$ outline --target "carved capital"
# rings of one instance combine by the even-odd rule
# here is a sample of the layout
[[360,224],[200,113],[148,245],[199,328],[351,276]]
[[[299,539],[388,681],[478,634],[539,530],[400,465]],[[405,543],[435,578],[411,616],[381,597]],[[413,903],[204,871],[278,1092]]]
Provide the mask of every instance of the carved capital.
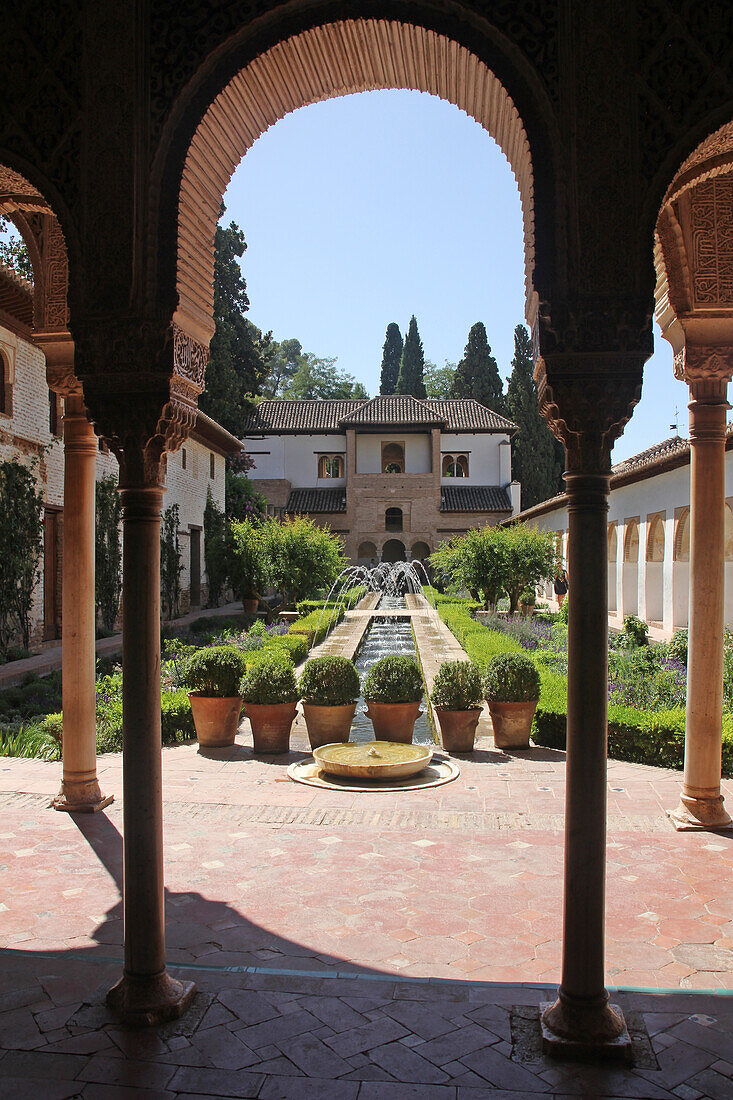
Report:
[[208,351],[167,319],[143,320],[114,318],[83,323],[75,331],[77,343],[77,371],[83,382],[87,407],[98,432],[106,439],[120,461],[120,485],[145,487],[165,484],[165,452],[178,450],[196,424],[198,396],[202,390]]
[[686,344],[677,351],[674,358],[674,376],[688,383],[695,397],[709,391],[711,395],[720,391],[725,392],[733,374],[733,345],[694,345]]
[[75,347],[69,331],[43,332],[34,334],[34,342],[44,353],[46,360],[46,377],[49,388],[65,398],[82,396],[82,386],[75,372]]

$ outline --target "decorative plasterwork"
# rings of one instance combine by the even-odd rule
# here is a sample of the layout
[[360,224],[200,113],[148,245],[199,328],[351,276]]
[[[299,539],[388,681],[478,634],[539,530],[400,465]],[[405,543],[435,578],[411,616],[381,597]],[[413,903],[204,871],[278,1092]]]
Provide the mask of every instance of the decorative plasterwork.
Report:
[[691,190],[691,220],[693,283],[694,301],[696,306],[733,305],[733,178],[720,178],[702,182]]
[[422,28],[383,20],[357,20],[328,24],[290,38],[263,54],[238,74],[216,98],[197,129],[186,157],[179,198],[178,272],[179,315],[191,319],[193,331],[213,331],[213,242],[222,196],[237,165],[258,136],[286,114],[305,105],[335,97],[374,89],[397,88],[425,91],[455,104],[480,123],[499,144],[517,180],[523,209],[528,312],[535,310],[531,297],[531,277],[534,267],[534,226],[533,171],[528,139],[515,105],[500,82],[478,58],[452,40]]

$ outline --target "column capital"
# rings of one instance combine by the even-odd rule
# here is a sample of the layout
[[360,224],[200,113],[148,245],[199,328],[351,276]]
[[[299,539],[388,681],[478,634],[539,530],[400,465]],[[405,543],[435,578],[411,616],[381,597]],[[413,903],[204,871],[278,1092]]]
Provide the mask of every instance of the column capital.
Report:
[[686,342],[674,354],[674,371],[675,377],[689,384],[692,399],[704,403],[716,403],[725,402],[727,398],[727,386],[733,376],[733,344],[690,344]]
[[73,339],[68,331],[37,331],[33,338],[35,344],[44,353],[46,360],[46,378],[49,389],[64,397],[83,395],[82,386],[75,372],[75,347]]

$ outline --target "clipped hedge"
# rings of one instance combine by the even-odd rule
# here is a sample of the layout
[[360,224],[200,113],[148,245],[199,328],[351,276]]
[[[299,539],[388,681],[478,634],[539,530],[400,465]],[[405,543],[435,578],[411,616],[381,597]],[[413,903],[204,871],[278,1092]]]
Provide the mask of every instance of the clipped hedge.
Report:
[[332,608],[325,612],[320,609],[316,609],[292,624],[289,630],[289,634],[303,634],[312,638],[312,645],[318,645],[343,618],[345,613],[344,606],[337,608]]
[[[682,769],[684,761],[685,713],[681,708],[654,712],[610,704],[608,708],[608,755],[614,759],[662,767]],[[517,642],[506,635],[491,630],[472,619],[469,609],[470,601],[443,600],[438,601],[438,613],[471,658],[483,666],[497,653],[523,651]],[[541,687],[540,700],[534,717],[532,737],[535,744],[564,750],[566,746],[567,718],[567,677],[544,667],[540,650],[533,657],[540,671]],[[733,774],[733,714],[725,713],[723,719],[722,770],[725,775]]]

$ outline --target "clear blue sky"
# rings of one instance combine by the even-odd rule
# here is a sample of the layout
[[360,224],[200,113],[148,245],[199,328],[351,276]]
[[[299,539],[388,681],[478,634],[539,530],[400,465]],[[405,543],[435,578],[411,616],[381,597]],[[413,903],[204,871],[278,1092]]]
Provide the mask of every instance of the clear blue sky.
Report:
[[[250,320],[279,339],[297,337],[307,352],[338,358],[338,365],[364,383],[371,395],[378,392],[381,351],[388,322],[397,321],[404,335],[411,313],[415,313],[427,358],[439,365],[460,360],[471,324],[483,320],[503,378],[509,375],[515,325],[524,322],[524,262],[521,211],[517,186],[502,152],[484,129],[451,104],[418,92],[384,91],[334,99],[293,112],[265,133],[245,156],[226,193],[226,222],[237,221],[249,242],[243,265],[251,305]],[[655,354],[646,367],[642,400],[613,454],[615,462],[667,437],[678,406],[680,434],[687,433],[687,388],[673,378],[671,350],[655,331]]]

